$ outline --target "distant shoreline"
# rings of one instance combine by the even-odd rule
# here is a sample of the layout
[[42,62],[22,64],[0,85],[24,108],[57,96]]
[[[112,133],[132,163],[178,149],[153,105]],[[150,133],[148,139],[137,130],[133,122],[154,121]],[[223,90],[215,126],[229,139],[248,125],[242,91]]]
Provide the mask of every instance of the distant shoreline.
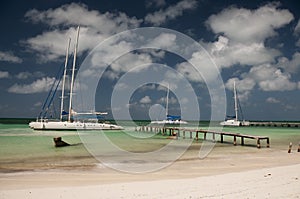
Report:
[[[37,119],[35,118],[0,118],[0,124],[29,124],[29,122],[34,121]],[[274,123],[279,122],[286,123],[284,122],[295,123],[300,123],[300,120],[249,120],[252,122],[274,122]],[[144,120],[140,119],[142,120],[133,120],[137,123],[144,122],[150,122],[150,120]],[[211,122],[208,120],[202,120],[199,122]],[[114,122],[114,120],[110,119],[108,119],[105,121]],[[130,120],[121,120],[119,121],[128,121]],[[219,121],[212,121],[217,123],[221,121]],[[198,121],[194,121],[192,122],[196,122]]]

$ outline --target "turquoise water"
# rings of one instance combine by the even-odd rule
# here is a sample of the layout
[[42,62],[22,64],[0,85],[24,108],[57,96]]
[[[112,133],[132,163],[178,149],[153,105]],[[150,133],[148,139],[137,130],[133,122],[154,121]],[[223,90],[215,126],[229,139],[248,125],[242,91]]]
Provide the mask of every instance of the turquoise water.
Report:
[[[29,128],[27,124],[0,124],[0,172],[11,172],[27,170],[60,169],[74,169],[91,168],[98,163],[88,151],[82,143],[77,131],[35,131]],[[294,146],[297,147],[300,140],[300,128],[265,127],[240,127],[236,128],[225,128],[222,130],[229,132],[233,132],[245,134],[269,136],[271,144],[271,149],[278,150],[287,150],[289,142],[293,142]],[[114,143],[125,150],[136,152],[146,152],[156,150],[162,147],[170,142],[167,136],[158,135],[147,139],[141,139],[133,138],[121,131],[107,131],[105,135]],[[54,146],[53,137],[61,136],[63,140],[73,145],[69,147],[55,148]],[[232,144],[232,138],[224,138],[228,143],[215,145],[219,148],[221,145],[228,146],[227,148],[235,147]],[[208,125],[207,122],[200,123],[200,128],[206,129]],[[255,145],[255,141],[251,140],[246,140],[245,144]],[[134,130],[134,126],[127,126],[124,122],[125,127]],[[194,122],[191,126],[197,126],[199,122]],[[196,143],[195,140],[193,144],[200,144],[201,140]],[[137,124],[148,124],[142,121]],[[91,134],[96,132],[83,132]],[[238,150],[241,148],[236,148],[233,150]]]

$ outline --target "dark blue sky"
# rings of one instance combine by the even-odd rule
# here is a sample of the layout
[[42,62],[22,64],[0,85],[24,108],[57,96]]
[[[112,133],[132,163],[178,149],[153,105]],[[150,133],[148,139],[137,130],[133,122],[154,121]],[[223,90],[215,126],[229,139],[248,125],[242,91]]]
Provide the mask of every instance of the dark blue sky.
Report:
[[[296,1],[197,1],[193,0],[171,1],[165,0],[133,1],[116,1],[112,0],[88,1],[60,1],[56,0],[19,2],[14,0],[1,3],[0,10],[1,29],[0,46],[0,117],[34,117],[38,115],[56,74],[63,65],[67,38],[71,37],[74,42],[76,25],[81,25],[79,47],[78,66],[82,62],[91,50],[98,44],[108,38],[120,32],[142,27],[162,27],[177,31],[185,34],[201,44],[216,64],[223,80],[227,95],[227,105],[228,113],[232,112],[232,85],[235,80],[239,93],[239,97],[245,118],[252,120],[300,120],[300,19],[300,4]],[[124,64],[162,63],[185,75],[185,77],[191,84],[197,97],[202,120],[210,119],[211,100],[204,82],[196,78],[196,74],[183,64],[184,60],[167,52],[148,50],[150,51],[136,51],[116,61],[109,67],[99,82],[96,94],[90,97],[95,98],[97,111],[107,111],[111,114],[111,96],[118,81],[126,72]],[[156,112],[166,105],[163,100],[166,94],[165,83],[163,88],[157,84],[149,84],[136,88],[127,105],[120,109],[121,114],[127,108],[134,119],[149,119],[149,110]],[[171,84],[170,107],[170,112],[180,114],[180,108],[184,109],[185,103],[189,103],[188,99],[183,99],[181,105],[176,94],[176,81]],[[162,45],[172,39],[171,34],[160,41]],[[160,109],[153,105],[161,104]],[[196,61],[202,57],[193,57]],[[58,101],[56,107],[59,108]]]

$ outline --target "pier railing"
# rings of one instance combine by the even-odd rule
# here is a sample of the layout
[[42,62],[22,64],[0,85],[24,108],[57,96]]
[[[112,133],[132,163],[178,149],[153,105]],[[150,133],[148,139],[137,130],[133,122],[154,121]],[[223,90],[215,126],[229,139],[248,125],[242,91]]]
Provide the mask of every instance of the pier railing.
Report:
[[300,123],[298,122],[250,122],[250,124],[248,125],[253,126],[258,126],[273,127],[296,127],[294,128],[300,127]]
[[183,139],[186,139],[186,134],[190,133],[189,134],[189,138],[193,140],[193,134],[195,134],[195,138],[194,139],[198,141],[199,139],[199,134],[203,134],[203,140],[208,140],[206,135],[211,135],[212,138],[211,141],[217,141],[216,139],[216,135],[220,136],[220,142],[223,143],[225,138],[223,137],[228,136],[233,138],[233,144],[237,146],[237,138],[240,138],[242,147],[244,144],[245,146],[245,139],[251,139],[256,140],[256,144],[257,148],[261,148],[261,142],[262,140],[266,140],[266,147],[270,148],[270,138],[267,136],[263,136],[251,135],[236,133],[230,132],[216,131],[212,131],[200,129],[176,128],[178,127],[165,127],[145,126],[140,126],[135,128],[136,131],[151,132],[161,133],[162,135],[166,135],[173,136],[173,138],[177,139],[182,136]]

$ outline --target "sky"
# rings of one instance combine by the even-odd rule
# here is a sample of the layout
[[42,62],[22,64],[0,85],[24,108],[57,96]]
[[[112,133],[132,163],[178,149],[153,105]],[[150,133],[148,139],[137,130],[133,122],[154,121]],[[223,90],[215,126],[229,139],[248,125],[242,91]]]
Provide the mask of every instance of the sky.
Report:
[[[0,10],[1,29],[0,46],[0,118],[34,118],[38,116],[54,81],[60,79],[57,75],[64,64],[68,38],[71,38],[69,66],[71,64],[77,25],[80,25],[80,31],[77,61],[77,100],[89,105],[87,109],[109,112],[108,118],[117,117],[123,119],[161,119],[165,112],[167,88],[169,85],[169,114],[182,114],[186,120],[210,120],[213,114],[215,119],[222,120],[226,114],[233,114],[233,83],[235,82],[244,118],[250,120],[287,120],[300,121],[300,3],[296,1],[241,1],[231,0],[227,1],[191,0],[174,1],[162,0],[138,0],[122,1],[112,0],[60,1],[56,0],[36,1],[31,0],[22,2],[12,0],[1,3]],[[190,57],[185,58],[177,55],[188,51],[190,46],[179,47],[181,35],[196,42],[201,48],[200,52],[191,51]],[[140,36],[136,30],[153,26],[157,31],[170,30],[166,33],[162,32],[151,39],[145,32]],[[226,94],[225,99],[209,86],[222,80],[222,88]],[[154,47],[156,49],[132,47],[138,42],[145,42],[139,39],[144,36],[152,41],[143,45]],[[54,102],[52,114],[57,114],[54,109],[59,109],[59,97]],[[88,58],[92,68],[81,69]],[[121,40],[115,36],[125,32],[126,37]],[[93,93],[78,92],[94,88]],[[193,68],[193,64],[202,66],[198,71]],[[101,57],[95,54],[90,56],[95,51],[100,52]],[[59,85],[56,96],[60,95],[61,90]],[[128,84],[134,79],[136,86]],[[95,69],[96,65],[101,69],[102,73]],[[87,84],[90,80],[94,85]]]

